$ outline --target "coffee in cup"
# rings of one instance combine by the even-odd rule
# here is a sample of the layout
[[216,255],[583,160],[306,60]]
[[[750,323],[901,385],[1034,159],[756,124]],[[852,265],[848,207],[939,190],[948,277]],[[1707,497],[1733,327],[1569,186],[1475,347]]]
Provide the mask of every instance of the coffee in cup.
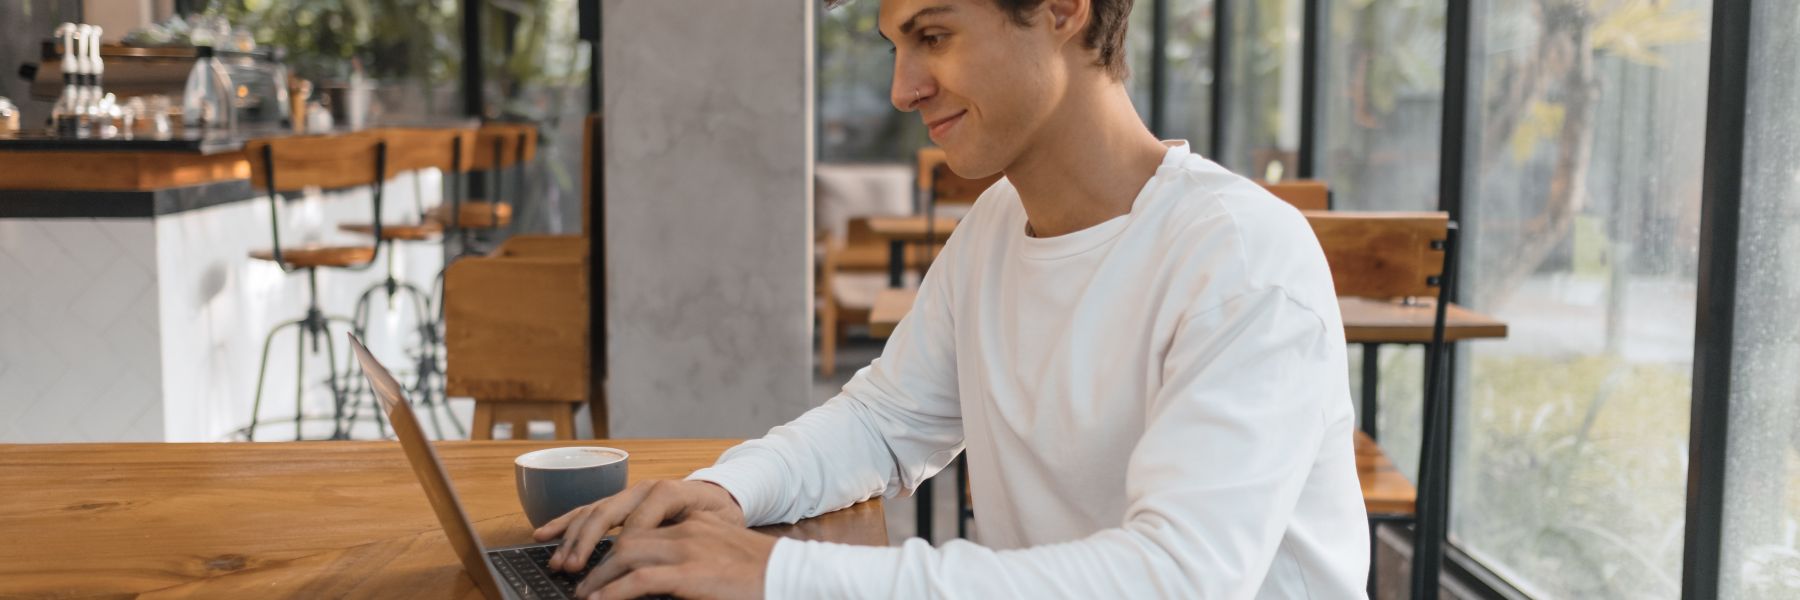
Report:
[[580,446],[544,449],[523,454],[515,459],[515,473],[518,493],[527,517],[535,529],[575,509],[618,493],[626,487],[629,455],[625,451],[607,447]]

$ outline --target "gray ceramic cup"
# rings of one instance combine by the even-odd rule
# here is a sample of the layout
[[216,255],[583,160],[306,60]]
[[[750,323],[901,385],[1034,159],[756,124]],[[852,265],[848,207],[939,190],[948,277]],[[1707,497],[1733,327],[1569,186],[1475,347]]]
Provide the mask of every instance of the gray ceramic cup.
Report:
[[518,494],[528,519],[535,529],[572,510],[618,493],[626,487],[629,456],[627,452],[612,448],[587,446],[544,449],[521,455],[515,459],[515,471]]

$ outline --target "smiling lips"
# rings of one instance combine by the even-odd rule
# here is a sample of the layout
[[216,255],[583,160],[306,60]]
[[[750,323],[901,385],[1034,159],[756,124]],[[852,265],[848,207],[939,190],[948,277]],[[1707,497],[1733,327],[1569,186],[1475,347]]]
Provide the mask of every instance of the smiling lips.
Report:
[[938,144],[943,144],[942,138],[954,127],[960,122],[967,111],[963,110],[951,115],[935,121],[928,122],[929,136]]

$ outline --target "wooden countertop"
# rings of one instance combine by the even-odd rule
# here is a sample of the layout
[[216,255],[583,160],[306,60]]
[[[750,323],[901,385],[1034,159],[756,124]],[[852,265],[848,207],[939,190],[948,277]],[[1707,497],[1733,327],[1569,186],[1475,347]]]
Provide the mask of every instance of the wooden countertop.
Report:
[[0,151],[0,190],[145,191],[204,184],[232,180],[249,180],[249,163],[239,151],[212,155],[174,151]]
[[[0,590],[0,596],[82,596],[481,598],[457,560],[397,442],[0,445]],[[562,442],[446,442],[435,444],[469,517],[487,546],[530,542],[530,529],[516,496],[512,458],[530,450],[567,445],[610,445],[631,452],[630,479],[678,478],[713,462],[733,440],[614,440]],[[777,535],[869,545],[886,545],[885,522],[879,499],[793,525],[762,529]]]
[[[143,140],[77,140],[70,141],[67,148],[49,148],[56,140],[14,136],[1,140],[0,150],[0,190],[120,192],[125,191],[149,191],[235,180],[248,180],[250,173],[248,161],[239,149],[250,138],[289,135],[281,131],[247,133],[229,138],[232,142],[206,144],[194,142],[191,148],[175,141]],[[405,129],[434,128],[474,129],[479,123],[459,120],[413,124],[399,123],[373,126],[360,130],[344,130],[312,135],[348,135],[391,127]]]

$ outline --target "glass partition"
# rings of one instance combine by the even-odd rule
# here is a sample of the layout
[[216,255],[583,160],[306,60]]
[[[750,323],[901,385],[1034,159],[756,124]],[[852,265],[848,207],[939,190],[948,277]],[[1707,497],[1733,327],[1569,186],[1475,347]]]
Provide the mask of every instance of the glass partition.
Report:
[[1480,1],[1475,8],[1482,48],[1471,55],[1473,135],[1468,139],[1474,188],[1465,202],[1462,302],[1510,323],[1508,339],[1462,344],[1465,385],[1458,398],[1450,535],[1461,548],[1522,589],[1541,597],[1672,598],[1680,594],[1703,146],[1706,113],[1709,1],[1628,2],[1544,1]]

